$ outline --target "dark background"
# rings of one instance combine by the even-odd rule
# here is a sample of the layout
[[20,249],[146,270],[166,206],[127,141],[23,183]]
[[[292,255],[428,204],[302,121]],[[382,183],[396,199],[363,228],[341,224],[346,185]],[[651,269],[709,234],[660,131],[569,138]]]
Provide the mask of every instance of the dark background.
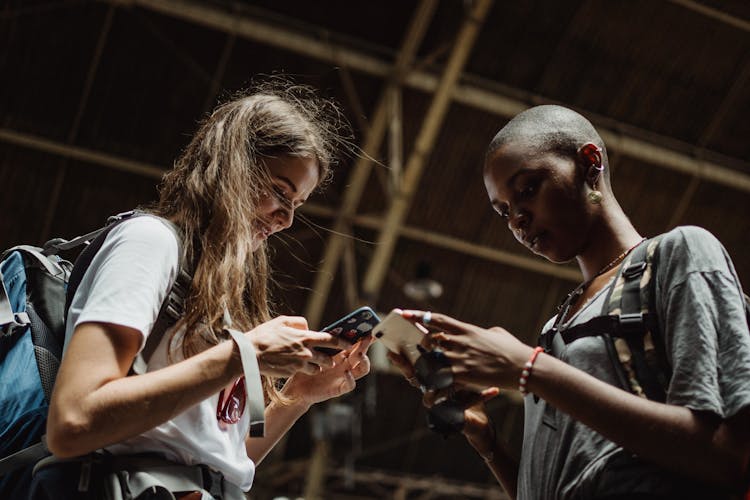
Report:
[[[394,157],[407,164],[426,119],[435,85],[444,72],[466,15],[477,2],[453,0],[437,1],[414,61],[400,74],[392,68],[420,3],[413,1],[115,1],[107,2],[2,0],[0,8],[0,244],[40,243],[53,236],[74,236],[100,226],[108,215],[154,200],[160,171],[169,167],[208,110],[259,75],[284,73],[338,99],[363,146],[388,80],[400,88],[400,111],[388,114],[389,131],[379,147],[367,152],[377,160],[347,222],[343,258],[326,271],[332,286],[327,293],[314,283],[355,170],[355,157],[340,167],[330,188],[312,198],[290,230],[274,239],[275,307],[279,313],[311,314],[311,296],[324,298],[314,323],[322,327],[364,302],[383,312],[395,306],[435,309],[481,325],[502,325],[530,344],[558,301],[580,279],[576,266],[555,267],[527,254],[487,204],[479,170],[486,143],[513,113],[538,103],[563,103],[591,118],[609,146],[614,192],[643,235],[651,236],[685,223],[711,230],[726,246],[746,287],[750,281],[748,242],[750,193],[750,3],[738,0],[525,0],[494,2],[473,44],[445,116],[432,121],[438,128],[436,140],[423,152],[426,163],[382,277],[382,285],[368,288],[365,283],[388,210],[403,180]],[[354,395],[305,417],[259,469],[252,498],[319,494],[324,498],[500,498],[502,494],[482,463],[459,436],[446,440],[427,431],[418,395],[375,354],[376,370]],[[514,394],[507,394],[490,405],[500,434],[518,454],[523,414]],[[445,288],[442,297],[419,301],[407,297],[402,289],[422,267]]]

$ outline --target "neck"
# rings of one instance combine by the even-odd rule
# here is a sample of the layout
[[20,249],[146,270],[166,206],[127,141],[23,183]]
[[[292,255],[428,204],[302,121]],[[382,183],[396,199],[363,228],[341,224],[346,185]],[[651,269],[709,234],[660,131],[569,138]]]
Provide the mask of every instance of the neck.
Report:
[[589,243],[576,258],[583,275],[585,281],[592,279],[623,253],[641,241],[642,237],[619,207],[610,214],[602,218],[601,223],[591,229]]

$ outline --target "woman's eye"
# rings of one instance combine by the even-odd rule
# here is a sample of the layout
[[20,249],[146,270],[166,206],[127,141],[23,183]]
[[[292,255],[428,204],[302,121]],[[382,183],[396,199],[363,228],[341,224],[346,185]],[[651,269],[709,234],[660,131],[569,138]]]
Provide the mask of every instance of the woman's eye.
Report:
[[495,211],[497,212],[500,217],[507,220],[509,217],[509,213],[507,208],[505,207],[495,207]]
[[293,203],[288,198],[285,190],[278,186],[274,185],[273,190],[276,197],[281,204],[288,208],[293,208]]
[[520,194],[522,198],[528,198],[532,196],[536,193],[538,186],[538,181],[533,181],[528,183],[521,189]]

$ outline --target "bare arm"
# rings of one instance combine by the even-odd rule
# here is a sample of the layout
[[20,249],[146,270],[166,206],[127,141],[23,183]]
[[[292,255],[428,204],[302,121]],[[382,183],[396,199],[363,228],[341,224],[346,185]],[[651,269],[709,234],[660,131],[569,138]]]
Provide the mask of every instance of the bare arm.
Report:
[[218,391],[241,373],[241,366],[234,342],[224,342],[188,359],[153,372],[127,377],[128,371],[139,347],[141,336],[137,330],[105,323],[85,323],[77,326],[60,368],[51,402],[47,427],[48,446],[54,454],[61,457],[77,456],[148,431]]
[[470,444],[484,460],[489,469],[511,498],[516,498],[517,494],[518,469],[519,465],[517,461],[497,438],[494,425],[485,412],[483,406],[469,408],[465,413],[465,424],[463,432]]
[[247,454],[253,461],[257,465],[265,458],[270,451],[302,415],[308,411],[309,406],[301,402],[297,401],[289,405],[283,405],[273,402],[266,407],[265,416],[266,421],[265,432],[265,436],[261,438],[246,438],[246,444]]
[[335,364],[323,368],[316,374],[297,373],[289,379],[281,392],[292,401],[286,405],[273,402],[268,406],[265,413],[266,419],[265,437],[261,438],[246,438],[246,453],[257,465],[305,412],[314,404],[348,393],[356,387],[356,381],[370,372],[370,362],[366,353],[373,339],[368,337],[340,352],[333,359]]
[[728,420],[691,411],[687,408],[647,400],[613,387],[551,356],[540,355],[535,364],[529,382],[529,389],[557,408],[590,427],[626,449],[671,470],[717,484],[741,487],[747,479],[750,459],[750,411],[746,410]]
[[[464,425],[462,431],[468,442],[484,460],[490,470],[503,487],[510,497],[515,498],[517,494],[518,462],[497,439],[494,426],[485,410],[484,402],[496,396],[499,392],[498,387],[491,387],[479,393],[453,392],[453,388],[447,391],[453,398],[458,394],[465,396]],[[397,367],[412,386],[420,389],[420,385],[416,379],[414,368],[404,356],[389,351],[387,355],[391,362]],[[435,404],[436,399],[445,395],[438,392],[428,391],[423,394],[423,403],[425,407],[430,408]]]
[[[727,487],[740,489],[744,484],[750,471],[750,408],[727,420],[693,411],[688,408],[645,400],[597,379],[551,356],[541,354],[537,359],[528,382],[528,389],[560,410],[595,430],[617,444],[647,460],[680,474]],[[451,363],[455,383],[470,387],[496,386],[516,390],[523,365],[529,359],[532,349],[501,328],[485,329],[434,313],[430,325],[446,331],[430,335],[428,348],[440,344]],[[421,312],[411,312],[410,319],[421,320]]]
[[[140,345],[141,334],[133,329],[106,323],[92,323],[80,324],[75,330],[59,371],[52,397],[47,427],[48,443],[51,451],[61,457],[77,456],[143,433],[159,425],[219,391],[243,373],[236,343],[229,341],[223,342],[183,361],[137,376],[126,376]],[[340,348],[348,346],[346,342],[325,333],[308,331],[306,321],[299,317],[279,317],[264,323],[247,333],[254,345],[262,373],[288,377],[296,373],[318,373],[321,366],[331,366],[332,358],[311,348],[317,346]]]

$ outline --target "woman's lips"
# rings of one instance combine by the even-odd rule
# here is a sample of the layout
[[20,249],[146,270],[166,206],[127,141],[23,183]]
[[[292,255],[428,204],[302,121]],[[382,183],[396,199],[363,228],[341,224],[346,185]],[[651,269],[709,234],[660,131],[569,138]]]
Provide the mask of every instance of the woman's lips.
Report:
[[256,230],[260,238],[264,240],[268,238],[274,232],[266,225],[261,223],[257,223],[256,226]]
[[543,245],[546,233],[540,232],[525,239],[524,240],[525,245],[530,249],[536,252],[540,251],[540,250]]

